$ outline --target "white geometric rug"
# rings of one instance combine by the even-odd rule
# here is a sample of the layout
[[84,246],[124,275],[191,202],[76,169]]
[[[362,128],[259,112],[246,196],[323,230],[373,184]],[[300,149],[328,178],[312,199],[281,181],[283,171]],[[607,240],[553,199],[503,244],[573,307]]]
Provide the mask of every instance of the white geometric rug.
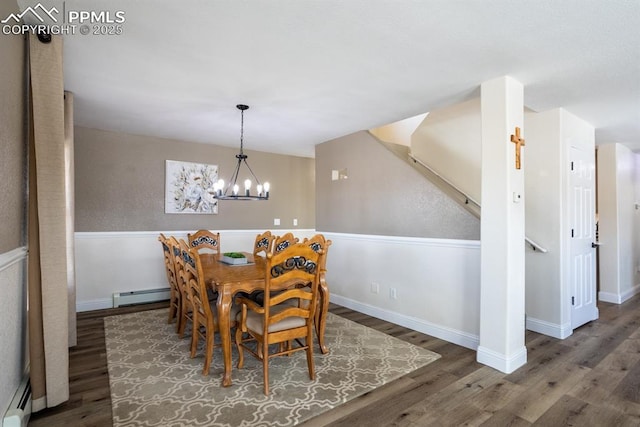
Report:
[[237,353],[234,345],[233,360],[232,387],[221,388],[222,356],[220,347],[215,348],[212,367],[208,376],[202,376],[203,361],[202,344],[194,360],[189,357],[189,338],[180,339],[175,332],[175,324],[167,324],[167,308],[104,318],[114,426],[294,426],[432,362],[439,358],[438,354],[421,348],[328,312],[325,340],[331,352],[323,356],[317,349],[314,356],[316,381],[309,380],[304,352],[298,352],[290,357],[280,357],[270,360],[270,396],[263,395],[262,364],[249,354],[245,355],[244,369],[236,369]]

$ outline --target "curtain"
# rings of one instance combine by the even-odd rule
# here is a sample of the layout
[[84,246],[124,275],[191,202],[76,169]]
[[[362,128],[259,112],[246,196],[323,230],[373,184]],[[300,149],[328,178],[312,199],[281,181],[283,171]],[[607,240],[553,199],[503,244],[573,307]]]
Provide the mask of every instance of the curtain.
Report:
[[30,34],[29,39],[30,105],[29,159],[29,215],[28,236],[29,258],[28,279],[29,285],[29,345],[33,411],[57,405],[69,399],[68,349],[69,337],[69,291],[67,237],[68,205],[65,180],[65,146],[64,97],[62,71],[62,37],[52,35],[51,42],[45,44]]
[[68,319],[69,347],[75,346],[77,342],[76,313],[75,259],[75,238],[74,234],[75,210],[74,196],[75,192],[74,185],[74,133],[73,106],[74,98],[73,93],[64,91],[64,127],[65,141],[64,145],[65,159],[65,187],[66,219],[67,266],[68,309]]

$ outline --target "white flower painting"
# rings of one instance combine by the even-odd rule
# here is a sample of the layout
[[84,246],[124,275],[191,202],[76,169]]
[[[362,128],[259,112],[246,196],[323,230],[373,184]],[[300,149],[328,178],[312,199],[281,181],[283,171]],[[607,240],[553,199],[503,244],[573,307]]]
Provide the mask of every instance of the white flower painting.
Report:
[[218,169],[217,165],[213,165],[167,160],[166,165],[165,208],[165,213],[217,214],[218,209],[217,201],[214,197],[213,185],[218,181]]

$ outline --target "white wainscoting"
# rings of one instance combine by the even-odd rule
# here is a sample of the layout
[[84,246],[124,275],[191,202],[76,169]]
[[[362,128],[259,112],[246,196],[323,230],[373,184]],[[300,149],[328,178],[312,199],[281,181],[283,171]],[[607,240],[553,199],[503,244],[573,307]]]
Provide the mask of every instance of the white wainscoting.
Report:
[[[474,241],[363,235],[321,232],[333,241],[327,261],[327,279],[331,292],[331,301],[335,303],[445,340],[475,350],[479,341],[480,297],[480,241]],[[394,288],[396,298],[391,297]]]
[[27,248],[21,247],[5,253],[0,254],[0,362],[1,367],[0,372],[0,421],[4,415],[20,383],[23,373],[28,365],[26,334],[26,293],[25,284]]
[[[480,270],[480,241],[452,240],[364,235],[324,232],[325,236],[333,241],[327,262],[327,280],[330,286],[332,302],[471,349],[477,349],[479,332]],[[161,248],[157,238],[160,231],[147,232],[76,232],[77,311],[85,311],[112,307],[112,294],[118,292],[167,287]],[[220,231],[223,251],[248,250],[260,230],[237,231]],[[296,230],[277,230],[281,234],[291,231],[298,237],[311,237],[316,230]],[[186,238],[186,231],[163,231],[165,235]],[[372,292],[372,284],[378,284],[378,293]],[[396,298],[391,297],[391,288],[395,288]]]
[[[168,287],[164,265],[162,249],[157,239],[161,232],[168,236],[186,239],[188,231],[144,231],[140,232],[75,232],[76,273],[76,308],[78,312],[109,308],[113,307],[113,293],[163,288]],[[251,251],[256,235],[265,230],[221,230],[221,247],[223,251]],[[300,238],[309,237],[314,234],[314,230],[301,229],[287,230],[276,230],[280,235],[290,231]]]

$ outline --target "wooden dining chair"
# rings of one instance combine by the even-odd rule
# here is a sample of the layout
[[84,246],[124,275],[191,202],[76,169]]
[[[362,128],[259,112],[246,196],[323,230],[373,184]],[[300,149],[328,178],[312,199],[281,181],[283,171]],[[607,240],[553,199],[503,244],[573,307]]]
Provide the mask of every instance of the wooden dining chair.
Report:
[[220,237],[220,233],[214,233],[209,230],[201,229],[192,234],[188,234],[188,242],[190,248],[195,248],[198,250],[206,249],[213,253],[221,253]]
[[185,260],[182,253],[189,250],[189,247],[183,239],[180,239],[177,245],[173,247],[173,251],[178,287],[181,294],[181,317],[179,322],[178,333],[181,338],[183,337],[187,326],[190,322],[193,327],[193,305],[188,287],[188,282],[185,281]]
[[[204,354],[205,358],[203,374],[208,376],[213,356],[215,332],[219,331],[215,305],[215,301],[211,302],[208,297],[207,287],[204,278],[200,256],[196,248],[182,249],[182,256],[184,261],[183,280],[187,284],[193,309],[192,316],[193,326],[190,350],[191,359],[196,356],[198,344],[200,338],[204,339],[205,343]],[[231,314],[234,318],[237,312]]]
[[290,231],[282,236],[277,236],[274,241],[273,246],[273,253],[278,253],[290,246],[299,242],[299,239],[295,237]]
[[253,254],[254,256],[261,255],[263,252],[265,256],[273,251],[273,245],[275,237],[270,231],[266,231],[263,233],[257,235],[254,242]]
[[319,292],[314,322],[320,350],[324,354],[328,353],[328,349],[324,342],[324,333],[326,325],[326,316],[323,314],[328,312],[329,304],[329,290],[326,281],[326,262],[328,255],[328,251],[333,241],[325,239],[324,235],[317,234],[310,238],[305,238],[303,242],[317,252],[321,252],[321,257],[319,263],[320,274],[319,279]]
[[[304,243],[296,243],[277,253],[267,255],[264,300],[262,306],[246,296],[238,297],[237,302],[240,306],[240,320],[237,326],[235,339],[238,350],[238,369],[243,367],[245,350],[263,362],[264,395],[269,395],[269,374],[268,363],[270,358],[291,354],[297,351],[305,351],[310,379],[315,379],[313,352],[313,326],[316,303],[318,295],[319,265],[322,251],[317,252]],[[271,352],[269,346],[273,344],[279,344]],[[291,341],[292,345],[281,345]],[[299,289],[298,285],[305,286]]]
[[176,328],[179,330],[181,318],[181,293],[178,286],[174,257],[173,252],[173,247],[178,243],[173,236],[167,237],[160,233],[158,239],[161,243],[163,251],[163,255],[166,273],[170,291],[169,309],[168,318],[168,324],[175,320],[176,320]]

